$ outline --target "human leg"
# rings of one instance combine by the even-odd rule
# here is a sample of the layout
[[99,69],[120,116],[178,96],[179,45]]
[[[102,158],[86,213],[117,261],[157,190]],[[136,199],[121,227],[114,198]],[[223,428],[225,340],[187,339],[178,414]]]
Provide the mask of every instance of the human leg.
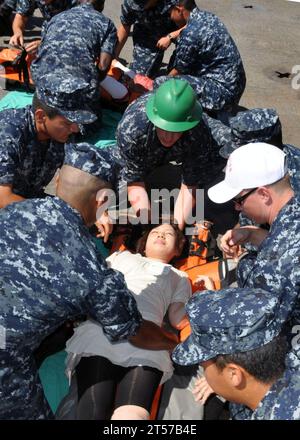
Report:
[[82,420],[104,420],[109,419],[113,410],[114,399],[117,381],[122,368],[113,364],[106,358],[99,356],[93,356],[89,357],[82,357],[76,369],[78,392],[78,396],[77,419]]
[[139,367],[130,368],[119,383],[117,388],[115,402],[115,410],[112,417],[112,420],[142,420],[149,419],[152,404],[154,396],[161,379],[163,373],[157,369],[144,366],[137,366]]

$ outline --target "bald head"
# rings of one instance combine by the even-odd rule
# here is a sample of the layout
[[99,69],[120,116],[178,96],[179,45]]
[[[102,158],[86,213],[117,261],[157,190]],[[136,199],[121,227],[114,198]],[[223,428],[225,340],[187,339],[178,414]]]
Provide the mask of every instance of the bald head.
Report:
[[97,204],[97,193],[104,188],[111,188],[111,185],[107,182],[100,179],[86,172],[68,165],[63,165],[59,173],[59,177],[57,182],[56,195],[60,198],[79,211],[86,220],[86,223],[94,223],[96,218]]

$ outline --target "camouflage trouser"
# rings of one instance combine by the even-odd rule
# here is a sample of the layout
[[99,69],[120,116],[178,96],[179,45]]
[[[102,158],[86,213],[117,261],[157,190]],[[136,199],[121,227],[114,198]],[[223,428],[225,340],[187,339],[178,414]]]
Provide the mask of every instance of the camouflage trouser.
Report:
[[23,420],[52,419],[53,415],[49,406],[45,398],[33,357],[26,356],[20,351],[14,351],[0,350],[0,420]]
[[155,47],[152,48],[143,46],[143,43],[135,43],[133,51],[133,60],[129,67],[135,72],[142,74],[147,76],[153,78],[157,75],[161,66],[164,54],[165,51],[159,50]]
[[234,93],[229,91],[224,85],[219,83],[213,79],[205,77],[197,77],[189,75],[182,75],[182,78],[186,79],[190,83],[194,89],[204,109],[208,111],[217,112],[224,110],[230,111],[234,105],[237,105],[243,92],[244,88],[243,84],[237,86]]

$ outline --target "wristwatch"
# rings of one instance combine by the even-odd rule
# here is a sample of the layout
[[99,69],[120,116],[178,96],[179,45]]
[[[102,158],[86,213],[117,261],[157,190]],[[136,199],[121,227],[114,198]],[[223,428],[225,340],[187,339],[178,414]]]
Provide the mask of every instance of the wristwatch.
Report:
[[167,35],[172,43],[175,43],[176,41],[176,39],[172,37],[172,36],[170,33]]

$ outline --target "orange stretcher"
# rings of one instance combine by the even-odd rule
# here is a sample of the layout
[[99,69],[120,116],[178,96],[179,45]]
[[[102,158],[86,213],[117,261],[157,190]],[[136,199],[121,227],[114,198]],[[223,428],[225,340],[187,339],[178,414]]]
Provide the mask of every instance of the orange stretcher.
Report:
[[0,48],[0,78],[5,79],[8,83],[13,84],[19,84],[23,85],[30,90],[30,86],[33,86],[33,83],[30,72],[30,66],[35,56],[27,53],[25,49],[9,48]]
[[[189,255],[185,258],[177,260],[175,267],[187,273],[191,284],[193,293],[205,290],[205,285],[202,289],[196,282],[198,276],[203,275],[208,276],[214,283],[215,290],[222,288],[222,282],[226,275],[226,269],[224,260],[219,258],[215,259],[211,252],[214,240],[211,234],[211,223],[205,221],[195,225],[195,232],[190,241]],[[113,240],[113,245],[111,249],[111,253],[118,251],[126,250],[126,246],[125,243],[129,235],[123,232],[121,234],[116,234]],[[155,420],[159,409],[162,386],[160,385],[155,394],[151,410],[150,417],[151,420]],[[191,331],[189,324],[185,328],[180,331],[179,339],[181,343],[183,341],[190,335]]]

